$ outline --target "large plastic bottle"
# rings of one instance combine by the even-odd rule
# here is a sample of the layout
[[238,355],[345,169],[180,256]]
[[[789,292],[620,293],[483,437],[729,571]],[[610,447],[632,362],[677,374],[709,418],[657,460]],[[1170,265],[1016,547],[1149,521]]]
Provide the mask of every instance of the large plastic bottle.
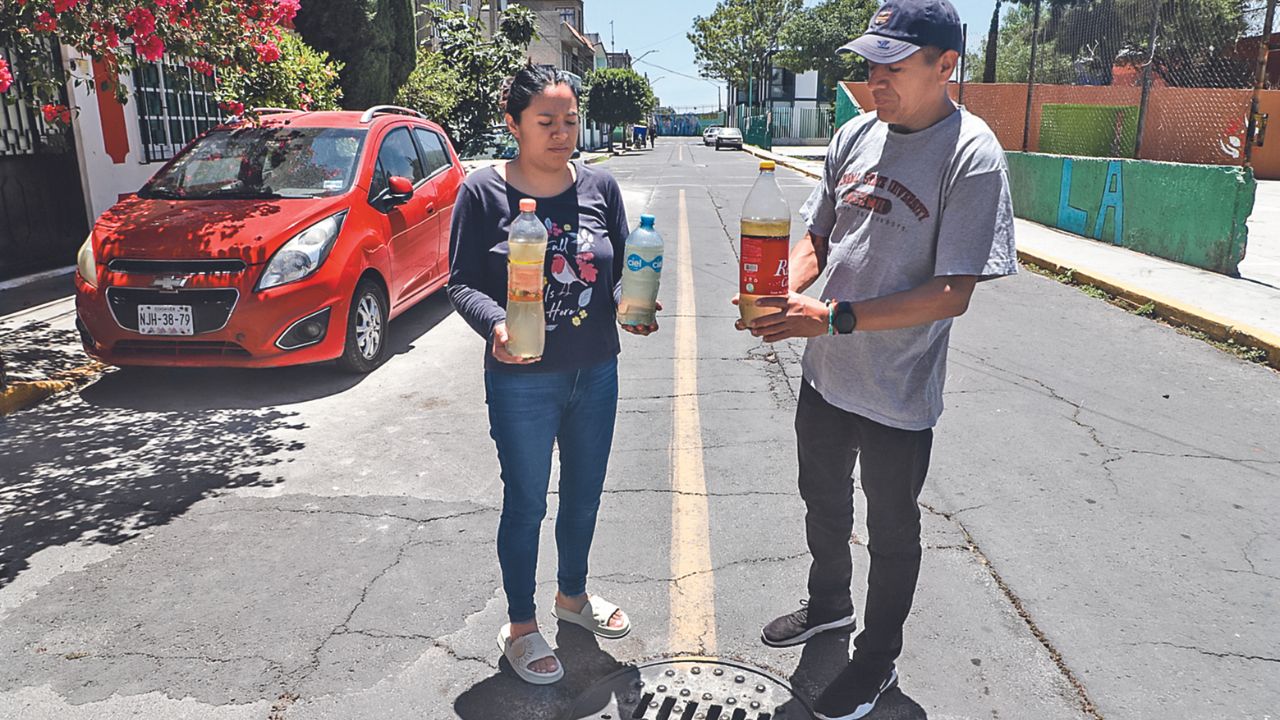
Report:
[[757,298],[772,296],[787,296],[789,292],[790,209],[777,183],[774,161],[761,161],[760,173],[744,204],[741,219],[740,285],[739,301],[741,317],[745,323],[763,315],[774,313],[776,309],[755,307],[754,302]]
[[641,223],[628,237],[625,244],[625,258],[622,282],[622,300],[619,310],[618,319],[621,324],[633,326],[649,326],[656,322],[656,301],[659,289],[663,260],[663,240],[654,227],[655,219],[653,215],[641,215]]
[[508,292],[506,325],[509,338],[507,349],[510,354],[523,358],[538,358],[542,356],[545,344],[545,313],[543,301],[544,279],[544,265],[548,235],[545,227],[536,215],[536,200],[528,198],[520,200],[521,214],[510,224],[509,235]]

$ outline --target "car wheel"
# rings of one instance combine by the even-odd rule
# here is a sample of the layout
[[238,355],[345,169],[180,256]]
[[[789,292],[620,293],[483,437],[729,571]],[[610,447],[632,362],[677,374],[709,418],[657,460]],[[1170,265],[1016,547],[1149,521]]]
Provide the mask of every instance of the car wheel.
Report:
[[354,293],[347,319],[344,351],[338,360],[338,366],[345,371],[363,374],[372,371],[385,361],[387,354],[387,331],[388,317],[387,302],[380,286],[375,282],[366,278],[359,282]]
[[718,151],[721,149],[721,144],[718,140],[715,144],[715,150]]

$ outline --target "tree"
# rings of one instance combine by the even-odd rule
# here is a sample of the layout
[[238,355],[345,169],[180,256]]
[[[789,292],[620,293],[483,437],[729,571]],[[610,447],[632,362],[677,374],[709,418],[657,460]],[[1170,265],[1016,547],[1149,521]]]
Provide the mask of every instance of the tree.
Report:
[[821,79],[831,88],[839,80],[866,80],[866,63],[853,53],[841,54],[836,51],[868,27],[872,13],[878,8],[878,0],[825,0],[816,6],[801,10],[783,26],[780,37],[781,52],[777,56],[778,64],[796,73],[817,70]]
[[396,103],[416,110],[428,117],[442,124],[450,117],[459,100],[461,79],[456,71],[448,65],[443,54],[423,49],[419,51],[417,65],[407,81],[400,89],[396,99]]
[[[649,82],[640,74],[629,68],[610,68],[592,71],[586,78],[586,89],[584,93],[584,114],[592,120],[609,126],[609,146],[612,151],[613,126],[642,122],[658,105]],[[624,146],[626,141],[626,133],[624,133]]]
[[[1127,64],[1142,65],[1151,59],[1153,68],[1169,85],[1192,87],[1247,87],[1250,79],[1248,62],[1227,53],[1246,32],[1245,0],[1043,0],[1040,40],[1037,51],[1037,82],[1100,85],[1111,85],[1115,66]],[[1034,0],[1018,0],[1005,11],[1003,32],[998,32],[996,18],[984,46],[984,81],[1019,82],[1027,81]],[[1153,26],[1156,31],[1156,47],[1150,45]],[[970,56],[970,66],[974,67],[981,57]]]
[[[983,82],[987,82],[987,72],[991,71],[991,82],[1008,83],[1026,83],[1029,77],[1034,8],[1026,4],[1008,3],[1005,7],[1003,27],[998,34],[997,47],[993,53],[990,46],[990,36],[984,40],[982,48],[976,53],[970,53],[966,64],[969,69],[983,67]],[[1072,59],[1058,51],[1053,40],[1041,39],[1037,49],[1037,82],[1050,83],[1073,83],[1075,76]],[[994,67],[986,68],[982,59],[995,57]]]
[[743,85],[761,77],[769,62],[770,53],[776,50],[780,32],[790,19],[803,9],[802,0],[719,0],[714,11],[707,17],[694,17],[694,29],[687,36],[694,47],[696,61],[703,76]]
[[[64,44],[106,66],[105,77],[116,78],[127,74],[140,63],[178,57],[197,72],[212,77],[216,71],[234,74],[249,72],[279,60],[284,29],[299,10],[298,0],[0,0],[0,45],[7,49],[15,67],[0,58],[0,97],[7,103],[22,101],[35,105],[45,103],[45,117],[55,122],[70,123],[70,112],[58,102],[64,80],[60,66],[49,61],[58,43]],[[128,88],[118,81],[95,83],[92,75],[71,78],[77,86],[100,92],[112,92],[121,103],[128,100]],[[233,98],[232,89],[218,89],[219,100],[253,103],[256,97]],[[15,75],[23,80],[15,85]]]
[[[1053,8],[1045,27],[1045,36],[1055,40],[1059,51],[1074,59],[1098,84],[1110,84],[1113,67],[1118,63],[1144,62],[1151,56],[1155,69],[1172,85],[1199,87],[1247,87],[1250,79],[1248,61],[1228,56],[1224,50],[1232,48],[1246,33],[1245,0],[1094,0]],[[1153,54],[1150,42],[1153,22],[1158,30]]]
[[[282,33],[279,44],[280,58],[275,62],[218,74],[221,79],[219,87],[230,98],[244,98],[253,103],[250,107],[280,107],[307,110],[339,110],[342,93],[338,80],[343,65],[329,60],[327,53],[316,50],[305,44],[297,33],[289,31]],[[236,100],[241,105],[246,100]]]
[[462,155],[472,155],[481,152],[486,144],[491,128],[500,118],[503,87],[525,62],[525,50],[533,38],[536,16],[526,8],[512,4],[502,13],[497,34],[490,40],[486,40],[480,22],[460,12],[437,13],[435,19],[437,29],[441,36],[439,52],[443,63],[454,71],[458,78],[457,102],[445,118],[444,124]]
[[413,70],[416,59],[415,26],[413,0],[307,0],[297,15],[295,25],[305,41],[313,47],[326,52],[345,66],[340,76],[344,108],[362,110],[374,105],[389,103]]
[[1001,7],[1001,0],[997,0],[993,11],[987,37],[985,43],[983,57],[984,61],[982,83],[996,83],[996,66],[998,61],[999,23]]

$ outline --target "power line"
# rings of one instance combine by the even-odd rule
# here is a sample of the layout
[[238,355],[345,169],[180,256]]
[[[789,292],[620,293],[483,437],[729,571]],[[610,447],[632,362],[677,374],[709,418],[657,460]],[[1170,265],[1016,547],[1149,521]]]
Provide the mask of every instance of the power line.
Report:
[[662,66],[647,60],[639,60],[638,63],[649,65],[658,69],[668,72],[690,79],[698,80],[710,83],[717,86],[719,84],[710,79],[703,77],[691,75]]
[[636,50],[643,50],[660,45],[672,39],[686,35],[686,31],[682,30],[678,32],[653,43],[636,48]]

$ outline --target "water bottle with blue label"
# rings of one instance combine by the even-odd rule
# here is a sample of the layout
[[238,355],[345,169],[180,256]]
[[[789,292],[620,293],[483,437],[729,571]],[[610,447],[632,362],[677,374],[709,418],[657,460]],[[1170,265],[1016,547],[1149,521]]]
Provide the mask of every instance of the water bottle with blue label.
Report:
[[663,261],[663,240],[654,227],[655,217],[647,214],[641,216],[641,225],[630,234],[625,244],[625,257],[622,281],[622,299],[618,309],[619,322],[624,325],[647,326],[656,324],[656,304]]

